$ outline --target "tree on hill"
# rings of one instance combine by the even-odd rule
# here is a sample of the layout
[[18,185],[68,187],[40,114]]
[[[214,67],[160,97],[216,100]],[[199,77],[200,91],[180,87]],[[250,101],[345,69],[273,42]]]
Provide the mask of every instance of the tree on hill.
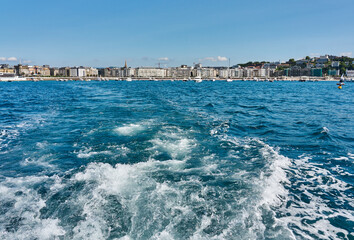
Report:
[[290,58],[292,59],[288,59],[290,60],[286,63],[290,64],[290,66],[292,66],[296,65],[296,60],[295,62],[294,58]]

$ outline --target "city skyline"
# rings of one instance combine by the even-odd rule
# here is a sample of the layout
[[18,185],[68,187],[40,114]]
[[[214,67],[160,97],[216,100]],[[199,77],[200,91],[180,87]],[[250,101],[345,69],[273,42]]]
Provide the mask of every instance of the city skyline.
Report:
[[309,1],[284,2],[279,0],[246,2],[240,1],[225,1],[221,2],[205,1],[180,1],[176,2],[156,1],[145,2],[107,1],[44,1],[40,0],[29,2],[21,0],[16,2],[6,1],[1,4],[4,11],[0,18],[5,23],[1,31],[7,36],[0,39],[0,63],[17,64],[20,60],[24,64],[48,64],[52,66],[90,66],[94,67],[123,66],[126,59],[131,67],[146,66],[177,66],[183,64],[191,65],[195,62],[200,62],[206,66],[227,66],[229,57],[232,65],[250,61],[285,61],[291,58],[299,59],[305,56],[317,56],[326,54],[352,56],[354,37],[354,33],[350,30],[352,26],[351,11],[354,6],[353,1],[343,0],[338,2],[328,1]]

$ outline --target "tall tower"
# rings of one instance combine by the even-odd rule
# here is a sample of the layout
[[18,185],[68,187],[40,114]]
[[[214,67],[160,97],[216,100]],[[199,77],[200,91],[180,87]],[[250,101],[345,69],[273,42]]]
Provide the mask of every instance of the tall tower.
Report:
[[123,72],[123,76],[126,77],[128,77],[128,71],[127,62],[125,59],[125,64]]

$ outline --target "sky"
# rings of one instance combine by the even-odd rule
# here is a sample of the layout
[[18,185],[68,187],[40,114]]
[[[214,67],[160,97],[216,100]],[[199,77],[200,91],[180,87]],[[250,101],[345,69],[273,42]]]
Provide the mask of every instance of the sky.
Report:
[[89,66],[96,67],[123,66],[126,59],[128,66],[158,66],[167,67],[185,64],[202,63],[203,66],[227,66],[230,58],[231,65],[253,61],[285,61],[291,58],[299,59],[308,56],[317,56],[326,54],[354,56],[354,20],[353,16],[354,0],[264,0],[149,0],[102,0],[98,1],[94,0],[0,0],[1,11],[0,18],[0,63],[16,64],[21,60],[22,64],[37,65],[48,64],[52,66]]

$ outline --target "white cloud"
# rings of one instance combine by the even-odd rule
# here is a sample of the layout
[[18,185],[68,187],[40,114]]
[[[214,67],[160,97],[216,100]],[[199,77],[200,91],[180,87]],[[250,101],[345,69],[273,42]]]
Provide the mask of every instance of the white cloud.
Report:
[[344,56],[351,57],[352,56],[352,52],[344,52],[339,54],[341,55],[339,56]]
[[17,58],[15,57],[10,57],[8,58],[4,57],[0,57],[0,61],[17,61]]
[[24,60],[23,63],[28,64],[28,63],[32,63],[32,61],[30,60]]
[[221,61],[227,61],[227,58],[225,57],[217,56],[219,57],[214,58],[216,57],[206,57],[202,59],[199,60],[201,61],[210,61],[214,62]]
[[227,61],[228,60],[227,57],[223,57],[219,56],[217,58],[218,61]]
[[157,59],[160,61],[169,61],[169,58],[167,57],[162,57]]
[[206,57],[203,59],[201,59],[207,61],[211,61],[215,62],[217,60],[213,57]]
[[17,61],[17,58],[15,57],[10,57],[6,60],[9,61]]

